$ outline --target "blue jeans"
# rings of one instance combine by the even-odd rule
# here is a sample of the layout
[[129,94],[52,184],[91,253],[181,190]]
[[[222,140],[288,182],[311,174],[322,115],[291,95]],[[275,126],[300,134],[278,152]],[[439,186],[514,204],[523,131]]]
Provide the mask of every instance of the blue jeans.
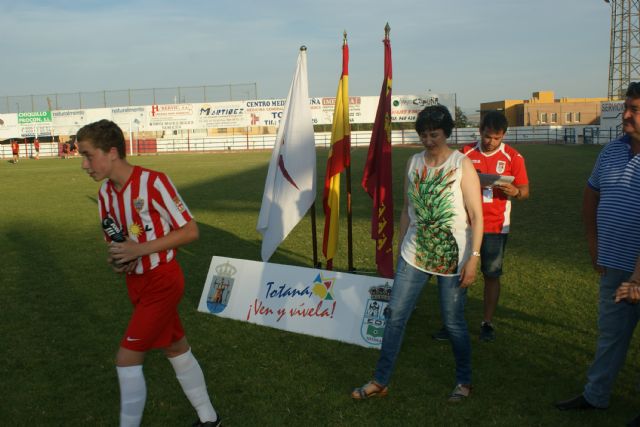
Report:
[[[432,275],[409,266],[400,255],[389,304],[385,312],[386,322],[382,345],[374,376],[375,381],[382,385],[388,385],[393,371],[402,342],[407,323],[424,286]],[[437,276],[440,307],[443,323],[449,334],[450,339],[456,364],[456,384],[471,384],[471,345],[464,313],[467,289],[460,287],[460,276]]]
[[616,376],[624,362],[632,336],[640,314],[640,305],[635,305],[624,302],[614,303],[614,294],[621,283],[628,280],[632,273],[607,268],[605,273],[600,280],[599,313],[598,324],[599,334],[597,342],[597,348],[594,360],[587,374],[587,382],[583,394],[586,400],[595,407],[604,408],[608,406],[612,387]]

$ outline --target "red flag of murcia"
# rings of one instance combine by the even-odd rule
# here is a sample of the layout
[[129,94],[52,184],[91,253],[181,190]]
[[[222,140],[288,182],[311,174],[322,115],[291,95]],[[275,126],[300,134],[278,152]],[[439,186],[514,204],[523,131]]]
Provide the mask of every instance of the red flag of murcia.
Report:
[[393,278],[393,232],[394,228],[393,209],[392,182],[391,118],[392,67],[390,43],[387,26],[384,42],[384,78],[381,92],[362,182],[362,186],[373,199],[371,236],[376,242],[376,262],[379,274],[384,277]]

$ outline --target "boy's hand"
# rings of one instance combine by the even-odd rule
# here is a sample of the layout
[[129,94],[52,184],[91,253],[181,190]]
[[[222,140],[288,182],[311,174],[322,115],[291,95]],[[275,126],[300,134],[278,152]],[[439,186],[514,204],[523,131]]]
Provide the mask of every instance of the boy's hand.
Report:
[[109,243],[108,248],[109,254],[108,259],[108,263],[110,263],[115,273],[129,273],[134,271],[137,264],[138,257],[135,253],[135,250],[139,244],[125,236],[125,242],[117,242],[113,241]]
[[121,264],[125,264],[131,261],[135,261],[140,255],[137,250],[139,245],[137,242],[133,241],[128,238],[123,242],[115,242],[113,241],[109,244],[109,248],[108,248],[110,256],[114,259],[114,261]]
[[120,263],[116,261],[113,257],[109,256],[107,259],[108,264],[110,264],[114,272],[119,273],[129,273],[134,271],[137,264],[137,260],[131,261],[127,263]]

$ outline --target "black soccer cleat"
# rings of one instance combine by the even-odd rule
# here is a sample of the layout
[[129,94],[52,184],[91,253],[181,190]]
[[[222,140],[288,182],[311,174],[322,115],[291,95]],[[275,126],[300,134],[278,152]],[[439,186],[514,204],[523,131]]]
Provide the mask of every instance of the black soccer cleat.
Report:
[[115,242],[124,242],[125,238],[120,227],[118,225],[113,219],[109,217],[105,217],[102,221],[102,226],[107,235]]

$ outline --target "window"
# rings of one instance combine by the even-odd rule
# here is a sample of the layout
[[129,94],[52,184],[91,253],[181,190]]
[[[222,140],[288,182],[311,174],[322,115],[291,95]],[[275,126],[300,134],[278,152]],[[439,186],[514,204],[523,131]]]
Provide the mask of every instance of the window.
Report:
[[576,121],[577,123],[581,122],[581,114],[580,112],[576,112],[574,116],[575,123]]
[[571,123],[573,120],[573,113],[571,112],[567,113],[565,113],[565,123]]
[[558,114],[554,112],[555,113],[551,113],[551,123],[557,123],[557,120]]
[[547,117],[547,113],[540,113],[540,123],[547,123],[548,119]]

